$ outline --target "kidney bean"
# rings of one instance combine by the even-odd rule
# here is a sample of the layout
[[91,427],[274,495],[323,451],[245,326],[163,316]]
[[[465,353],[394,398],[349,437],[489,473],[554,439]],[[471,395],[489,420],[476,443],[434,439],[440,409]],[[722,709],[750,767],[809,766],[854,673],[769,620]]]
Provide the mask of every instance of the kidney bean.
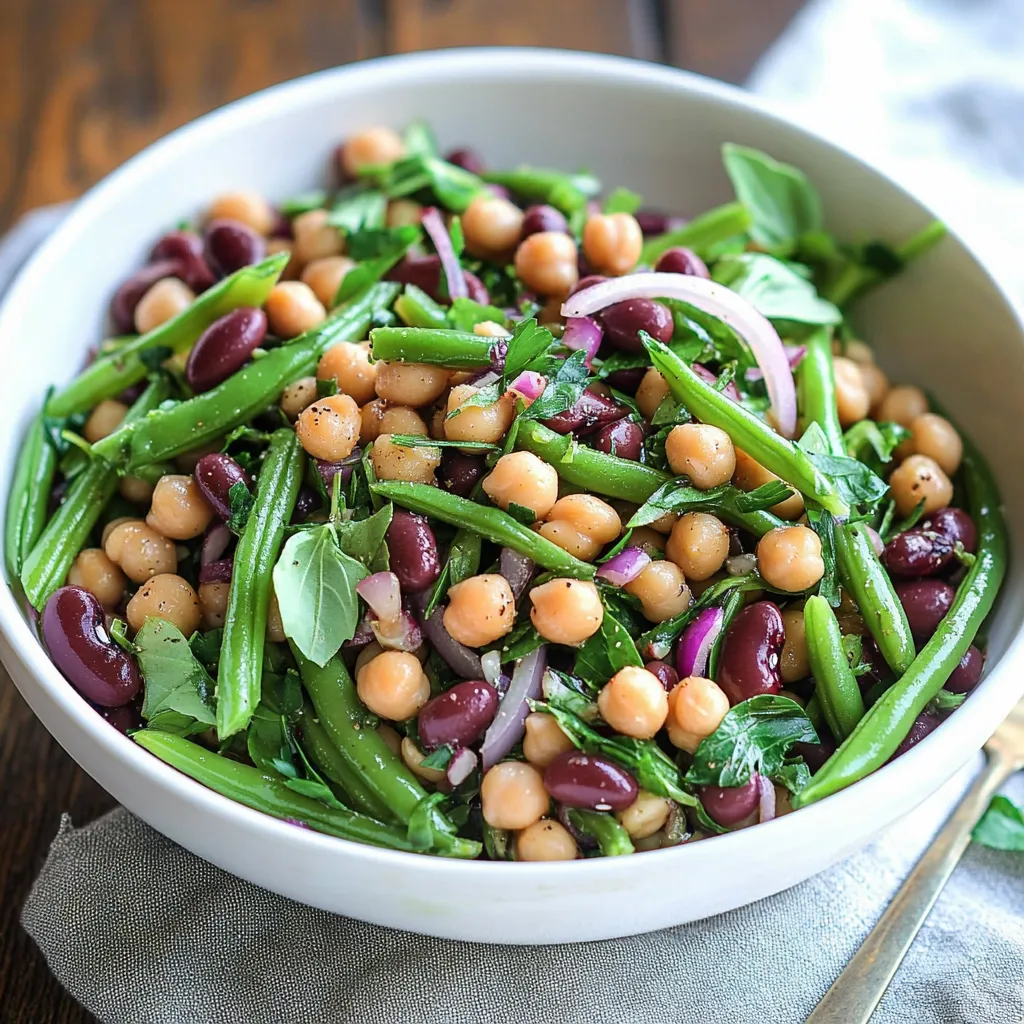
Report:
[[196,464],[194,475],[197,485],[218,516],[225,521],[231,517],[231,506],[229,494],[231,487],[240,482],[250,487],[249,477],[239,464],[227,454],[219,453],[211,453],[201,457]]
[[558,756],[547,767],[544,774],[544,786],[551,797],[563,805],[601,811],[622,811],[635,801],[638,789],[636,780],[616,763],[600,755],[571,751]]
[[442,485],[448,492],[467,498],[486,470],[484,457],[469,455],[452,448],[445,448],[442,453],[441,472]]
[[792,744],[790,749],[792,754],[802,756],[813,774],[821,769],[836,750],[836,746],[830,737],[823,737],[820,743],[812,743],[799,741]]
[[586,274],[581,276],[577,283],[569,294],[575,294],[590,287],[608,280],[606,276],[595,274]]
[[648,662],[643,667],[657,677],[662,684],[666,691],[670,692],[678,682],[678,674],[674,667],[661,660],[653,660]]
[[280,210],[275,208],[274,213],[274,223],[268,234],[270,238],[280,238],[291,239],[295,236],[291,219]]
[[[403,284],[413,284],[429,294],[437,302],[448,302],[446,289],[442,292],[443,275],[439,257],[435,254],[423,257],[405,257],[384,276],[388,280]],[[469,298],[481,304],[489,304],[490,297],[487,289],[476,275],[467,271],[464,273]]]
[[894,590],[904,609],[914,638],[920,643],[927,641],[934,633],[955,599],[955,589],[944,581],[929,579],[894,584]]
[[984,666],[985,656],[976,646],[971,645],[945,683],[945,689],[955,693],[969,693],[976,687],[980,680]]
[[883,681],[891,679],[893,674],[873,637],[865,636],[862,638],[861,659],[870,666],[869,671],[858,677],[858,682],[862,690],[865,691]]
[[317,458],[313,460],[325,489],[329,495],[333,493],[334,479],[337,474],[341,473],[342,484],[347,485],[351,477],[353,467],[358,458],[358,449],[351,455],[344,460],[336,462],[330,462]]
[[667,250],[658,258],[654,269],[658,272],[674,273],[705,278],[710,278],[710,273],[704,261],[691,250],[684,247],[675,247]]
[[758,807],[760,799],[757,772],[744,785],[736,787],[722,787],[714,785],[708,785],[700,787],[700,799],[707,814],[718,824],[724,827],[734,826],[752,814]]
[[417,722],[420,741],[425,749],[432,750],[444,744],[455,746],[468,746],[474,743],[481,737],[496,715],[499,701],[497,690],[485,681],[476,680],[458,683],[440,695],[432,699],[420,710]]
[[479,175],[485,171],[485,165],[483,160],[474,150],[467,148],[459,148],[449,152],[445,158],[447,162],[459,167],[474,174]]
[[266,244],[264,239],[245,224],[226,218],[220,218],[210,222],[206,229],[206,246],[207,258],[214,269],[225,275],[235,272],[245,266],[257,263],[266,256]]
[[205,563],[199,569],[199,583],[230,583],[233,573],[233,556]]
[[725,634],[718,667],[717,681],[733,706],[753,696],[766,693],[773,694],[781,690],[780,656],[785,640],[784,624],[780,610],[771,601],[758,601],[744,608],[736,617]]
[[588,389],[583,392],[578,400],[570,409],[543,421],[544,425],[560,434],[575,432],[579,434],[587,434],[604,425],[619,420],[628,415],[629,410],[617,404],[612,398]]
[[646,367],[637,367],[637,368],[614,371],[605,378],[607,385],[619,391],[631,395],[635,394],[646,372]]
[[183,281],[187,271],[181,260],[158,260],[146,266],[128,278],[118,289],[111,300],[110,313],[115,329],[121,333],[134,333],[134,315],[135,309],[142,297],[156,281],[168,277],[177,277]]
[[641,210],[633,214],[645,236],[663,234],[669,231],[685,225],[685,219],[668,215],[658,211],[650,210]]
[[948,537],[940,533],[918,529],[911,529],[894,537],[885,547],[882,561],[892,576],[916,578],[933,575],[947,566],[953,556],[953,544]]
[[532,205],[525,210],[520,239],[524,239],[530,235],[543,232],[570,233],[569,225],[565,217],[560,211],[549,205]]
[[433,584],[440,575],[441,570],[435,535],[426,518],[403,509],[395,508],[386,534],[392,569],[399,580],[403,593],[412,593],[420,591]]
[[919,530],[944,536],[953,547],[959,541],[967,552],[974,552],[977,544],[977,532],[974,522],[966,511],[950,506],[937,511],[918,525]]
[[292,519],[293,522],[301,522],[320,506],[321,502],[319,494],[312,488],[308,486],[303,486],[300,490],[293,512]]
[[139,691],[140,676],[134,659],[109,637],[105,624],[105,613],[98,600],[88,591],[76,586],[65,586],[58,589],[46,603],[42,616],[42,631],[45,644],[56,667],[81,694],[94,703],[107,707],[116,707],[129,703]]
[[937,728],[944,719],[933,712],[924,711],[915,720],[908,734],[898,747],[889,760],[890,762],[903,755]]
[[[712,385],[716,384],[718,378],[715,374],[702,364],[697,363],[693,363],[691,367],[696,375],[706,382]],[[722,392],[727,397],[731,400],[737,403],[741,403],[741,396],[734,382],[730,381],[726,386]]]
[[184,230],[167,233],[157,242],[150,254],[150,261],[173,259],[179,260],[183,267],[183,281],[196,293],[202,292],[214,283],[216,277],[206,261],[204,253],[204,244],[198,233]]
[[185,369],[185,378],[194,392],[201,393],[210,390],[228,378],[247,362],[255,349],[263,342],[267,332],[267,317],[263,310],[255,307],[240,307],[218,319],[202,333],[190,352]]
[[644,351],[639,336],[639,331],[644,331],[657,340],[666,343],[671,340],[674,329],[673,317],[668,308],[655,300],[643,298],[633,298],[616,303],[604,309],[599,316],[607,339],[616,347],[624,352],[637,353]]
[[620,419],[601,428],[594,434],[592,444],[595,449],[631,461],[639,461],[643,450],[644,432],[640,424],[628,419]]
[[140,703],[137,699],[128,704],[116,707],[107,707],[97,706],[96,709],[101,716],[106,721],[118,731],[125,735],[132,731],[143,727]]

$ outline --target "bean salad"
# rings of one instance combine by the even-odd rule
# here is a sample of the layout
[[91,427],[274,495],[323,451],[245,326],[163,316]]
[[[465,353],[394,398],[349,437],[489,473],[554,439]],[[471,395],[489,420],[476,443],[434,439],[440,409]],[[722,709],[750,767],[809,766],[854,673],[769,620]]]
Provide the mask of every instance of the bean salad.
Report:
[[985,656],[980,632],[1000,587],[1008,552],[996,488],[980,454],[918,386],[891,383],[850,316],[856,300],[943,240],[938,222],[906,242],[837,241],[825,229],[817,190],[801,171],[738,144],[722,151],[735,199],[689,220],[652,211],[627,187],[605,191],[595,176],[526,166],[496,171],[467,148],[441,155],[428,125],[361,130],[336,149],[335,184],[278,202],[244,190],[220,196],[197,218],[168,231],[110,300],[111,329],[74,380],[48,393],[21,449],[5,521],[7,578],[34,614],[53,664],[98,713],[156,757],[222,795],[294,825],[383,848],[453,857],[542,862],[673,847],[767,821],[836,793],[896,758],[951,716],[981,680]]

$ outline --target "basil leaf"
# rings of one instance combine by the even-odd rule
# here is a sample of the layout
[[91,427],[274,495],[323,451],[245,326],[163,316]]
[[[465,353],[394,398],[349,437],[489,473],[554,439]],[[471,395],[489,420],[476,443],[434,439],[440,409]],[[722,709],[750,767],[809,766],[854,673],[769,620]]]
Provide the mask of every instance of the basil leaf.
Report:
[[642,197],[636,193],[624,187],[617,187],[606,199],[603,206],[603,214],[610,214],[621,213],[634,214],[639,210],[643,203]]
[[726,787],[737,787],[746,784],[755,771],[771,778],[783,768],[789,748],[796,742],[819,743],[817,734],[802,707],[791,699],[775,695],[759,695],[737,704],[728,711],[717,729],[698,746],[685,780],[692,785],[716,785]]
[[1024,852],[1024,811],[1005,796],[997,795],[992,800],[988,808],[977,825],[973,829],[972,838],[983,845],[996,849],[1007,851]]
[[147,721],[147,727],[185,737],[192,736],[206,731],[211,727],[206,723],[198,721],[190,716],[171,710],[165,710],[157,713]]
[[485,183],[477,176],[435,156],[419,154],[413,154],[385,167],[368,168],[359,172],[377,180],[387,195],[393,198],[412,194],[425,188],[430,190],[441,205],[456,213],[463,213],[477,195],[488,194]]
[[574,667],[574,673],[593,685],[603,685],[622,668],[629,666],[643,667],[643,661],[630,634],[609,611],[605,610],[600,629],[583,643],[577,652]]
[[416,121],[407,126],[403,135],[404,149],[407,154],[416,156],[435,157],[440,156],[437,142],[430,125],[423,121]]
[[849,456],[870,465],[869,460],[871,452],[879,463],[884,464],[891,461],[896,447],[911,436],[910,431],[900,424],[889,422],[877,422],[866,419],[853,424],[843,435],[844,448]]
[[771,776],[772,780],[782,785],[793,794],[797,794],[810,782],[811,774],[809,767],[804,760],[800,760],[785,764]]
[[386,218],[387,198],[381,191],[368,187],[364,184],[356,184],[340,191],[337,195],[328,216],[328,223],[350,236],[365,229],[384,228]]
[[189,640],[189,645],[193,654],[212,676],[216,676],[223,637],[223,628],[218,628],[204,632],[197,631]]
[[839,606],[841,597],[837,569],[837,561],[834,532],[836,527],[836,521],[829,513],[808,503],[806,510],[808,522],[818,537],[821,544],[821,555],[824,568],[817,592],[834,608]]
[[206,725],[214,725],[216,721],[214,702],[214,681],[193,654],[188,641],[176,627],[166,620],[149,617],[135,638],[141,672],[145,682],[142,715],[148,722],[161,712],[173,711]]
[[285,632],[306,658],[323,667],[343,644],[353,637],[359,620],[359,605],[355,585],[369,574],[363,564],[342,551],[332,525],[326,525],[298,533],[289,538],[273,571],[274,586]]
[[714,278],[747,300],[769,320],[818,325],[834,325],[842,322],[842,314],[835,305],[819,297],[813,283],[795,271],[792,267],[769,255],[762,253],[744,253],[720,257],[715,266]]
[[254,503],[253,496],[244,482],[240,480],[230,487],[228,494],[230,509],[230,516],[226,524],[231,531],[239,536],[244,532]]
[[576,715],[585,722],[592,725],[602,722],[594,694],[583,692],[583,682],[556,670],[548,668],[543,676],[542,685],[544,697],[549,706],[564,710]]
[[889,489],[888,485],[867,466],[855,459],[844,456],[836,456],[808,451],[807,456],[810,461],[833,485],[841,498],[849,505],[862,505],[873,510],[885,496]]
[[667,513],[681,514],[687,511],[717,511],[724,515],[731,513],[747,513],[767,509],[785,500],[793,493],[791,488],[780,481],[771,481],[750,492],[743,492],[729,483],[705,490],[700,490],[687,484],[684,479],[676,478],[660,486],[632,517],[626,527],[634,528],[652,523]]
[[335,524],[336,533],[341,550],[347,555],[361,562],[371,573],[388,570],[390,566],[389,553],[385,540],[393,515],[393,507],[389,502],[375,513],[364,519],[356,521],[352,520]]
[[453,758],[454,754],[453,748],[447,744],[443,744],[426,756],[421,762],[419,767],[424,768],[430,768],[440,770],[445,770]]
[[415,225],[404,225],[392,228],[363,228],[348,235],[346,246],[348,255],[353,259],[359,261],[375,259],[403,254],[409,246],[418,240],[421,235],[421,229]]

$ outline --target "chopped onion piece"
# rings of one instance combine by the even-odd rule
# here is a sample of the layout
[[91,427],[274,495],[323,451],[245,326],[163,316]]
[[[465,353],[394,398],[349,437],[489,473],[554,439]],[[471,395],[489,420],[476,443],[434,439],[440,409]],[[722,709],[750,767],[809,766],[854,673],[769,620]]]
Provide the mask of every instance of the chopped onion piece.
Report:
[[527,407],[540,397],[547,384],[547,380],[541,373],[526,370],[520,373],[508,386],[508,391],[514,392],[520,396]]
[[[800,362],[806,353],[806,345],[784,345],[791,370],[795,371]],[[763,379],[763,371],[758,367],[753,367],[746,370],[745,377],[747,381],[752,382]]]
[[485,772],[507,754],[523,737],[525,730],[525,720],[529,713],[528,699],[538,699],[541,694],[541,683],[546,663],[546,647],[542,646],[520,660],[513,673],[509,688],[500,702],[496,716],[486,732],[480,752],[482,768]]
[[370,624],[373,634],[382,648],[409,652],[417,650],[423,644],[423,636],[419,625],[408,611],[401,611],[396,618],[388,620],[371,619]]
[[454,251],[449,234],[439,210],[434,206],[424,210],[421,219],[421,223],[434,245],[447,281],[449,297],[453,300],[460,297],[468,297],[468,287],[462,267]]
[[217,523],[209,528],[204,538],[201,553],[201,565],[203,566],[222,559],[232,538],[232,533],[225,523]]
[[356,592],[362,597],[378,620],[387,623],[397,619],[401,613],[401,595],[399,578],[392,572],[378,572],[360,581],[356,587]]
[[205,563],[201,565],[199,573],[199,583],[230,583],[233,572],[233,556]]
[[757,567],[757,558],[755,553],[745,553],[735,556],[731,556],[726,559],[725,566],[727,573],[731,576],[740,576],[747,575],[754,572]]
[[521,597],[532,577],[536,566],[531,559],[510,547],[503,547],[500,552],[499,565],[499,572],[508,581],[516,602]]
[[719,607],[704,609],[683,633],[677,650],[677,671],[681,679],[693,676],[704,676],[707,670],[710,653],[715,641],[721,633],[724,621],[724,611]]
[[588,367],[596,355],[603,337],[603,329],[593,318],[586,316],[568,318],[561,341],[562,345],[572,350],[584,350],[587,354],[587,363]]
[[776,807],[776,795],[774,786],[770,779],[763,775],[757,774],[757,784],[759,792],[759,822],[763,823],[771,820],[775,817]]
[[447,777],[452,786],[458,786],[468,778],[476,768],[478,761],[476,753],[467,748],[460,748],[449,763],[446,770]]
[[481,656],[480,661],[484,679],[492,686],[497,687],[501,674],[501,657],[499,652],[495,651],[491,651]]
[[622,587],[634,580],[651,561],[650,555],[640,547],[631,546],[624,549],[600,567],[595,575],[615,586]]
[[475,652],[452,638],[443,625],[443,608],[439,607],[435,608],[429,618],[424,618],[424,612],[430,599],[430,590],[428,589],[410,598],[420,620],[423,631],[433,647],[454,672],[464,679],[480,679],[482,675],[481,659]]
[[649,272],[608,279],[571,295],[561,307],[562,315],[570,318],[591,315],[610,305],[633,298],[674,298],[687,302],[720,319],[738,333],[749,345],[756,361],[764,374],[774,419],[783,435],[791,438],[796,431],[797,419],[796,395],[792,372],[781,339],[772,324],[746,300],[723,285],[711,280],[689,275]]

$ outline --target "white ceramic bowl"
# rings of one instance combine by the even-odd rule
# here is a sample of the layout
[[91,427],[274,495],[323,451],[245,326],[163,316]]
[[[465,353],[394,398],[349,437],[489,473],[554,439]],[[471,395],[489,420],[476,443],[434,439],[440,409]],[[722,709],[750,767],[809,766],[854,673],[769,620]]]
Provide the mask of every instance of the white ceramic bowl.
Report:
[[[332,147],[355,128],[429,118],[443,146],[472,145],[494,166],[529,162],[563,168],[591,167],[609,187],[624,183],[654,205],[692,215],[730,197],[718,154],[725,140],[751,144],[805,169],[823,193],[829,226],[842,237],[901,239],[926,223],[931,214],[886,178],[836,147],[798,128],[739,91],[673,70],[612,58],[549,50],[458,50],[380,60],[323,73],[261,93],[201,119],[149,148],[92,190],[25,269],[3,303],[0,326],[5,362],[0,387],[0,502],[6,492],[24,429],[50,383],[67,381],[103,332],[107,300],[120,280],[142,263],[152,241],[182,216],[198,213],[220,191],[246,186],[278,199],[324,181]],[[1019,631],[1024,613],[1024,579],[1019,565],[1012,570],[990,632],[989,676],[953,720],[895,763],[837,796],[768,824],[686,847],[633,857],[550,864],[469,863],[376,850],[293,828],[219,796],[150,757],[94,713],[54,669],[6,587],[0,594],[0,655],[23,695],[60,744],[113,796],[164,834],[230,872],[296,900],[372,922],[451,938],[512,943],[547,943],[620,936],[702,918],[780,891],[841,859],[927,797],[977,750],[1024,689]],[[953,237],[896,282],[878,290],[857,313],[890,376],[931,387],[985,451],[999,476],[1015,543],[1024,535],[1024,490],[1015,425],[1024,388],[1024,337],[1007,301],[971,252]]]

